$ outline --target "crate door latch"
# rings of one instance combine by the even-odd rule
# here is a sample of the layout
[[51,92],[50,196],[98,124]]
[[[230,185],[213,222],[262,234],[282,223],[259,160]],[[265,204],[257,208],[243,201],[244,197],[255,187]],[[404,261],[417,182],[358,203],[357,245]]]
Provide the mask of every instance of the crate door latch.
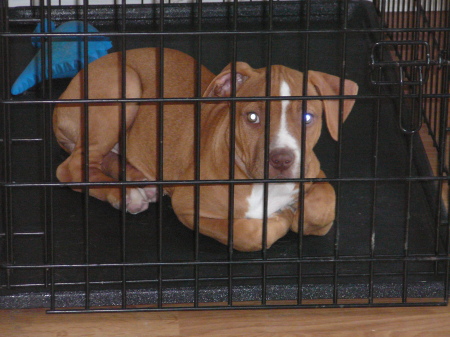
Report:
[[377,86],[393,86],[398,88],[394,92],[398,93],[399,122],[400,128],[405,134],[413,134],[420,130],[423,120],[422,116],[424,84],[428,81],[430,67],[433,63],[430,58],[430,48],[428,43],[424,41],[382,41],[374,44],[371,54],[371,83]]

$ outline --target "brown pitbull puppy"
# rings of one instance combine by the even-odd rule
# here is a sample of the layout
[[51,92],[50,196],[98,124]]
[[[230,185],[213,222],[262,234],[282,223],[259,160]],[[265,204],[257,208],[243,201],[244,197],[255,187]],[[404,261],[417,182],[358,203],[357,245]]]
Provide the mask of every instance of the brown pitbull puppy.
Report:
[[[163,95],[169,102],[126,102],[125,112],[126,132],[126,181],[142,181],[142,186],[127,187],[125,200],[128,213],[137,213],[147,209],[149,203],[157,200],[157,189],[150,181],[187,181],[199,178],[210,182],[199,185],[199,229],[202,233],[242,251],[252,251],[269,247],[291,229],[298,232],[299,217],[304,216],[304,235],[325,235],[332,226],[335,215],[335,191],[327,182],[305,183],[304,214],[299,214],[299,183],[293,182],[276,183],[277,179],[300,178],[302,129],[305,130],[304,160],[305,178],[325,177],[313,149],[319,138],[324,118],[332,138],[338,140],[339,114],[339,100],[320,100],[320,96],[340,95],[341,78],[309,70],[307,94],[318,99],[307,100],[305,112],[303,101],[290,99],[291,96],[303,96],[303,73],[283,66],[271,66],[271,96],[281,98],[270,101],[269,145],[265,152],[266,100],[241,100],[233,103],[226,99],[232,96],[234,77],[236,97],[266,97],[266,69],[254,69],[242,62],[235,63],[235,76],[229,64],[217,77],[204,67],[199,67],[193,58],[176,50],[164,49]],[[63,182],[83,182],[107,182],[118,181],[120,174],[120,139],[122,104],[110,102],[89,103],[88,166],[90,172],[84,172],[84,103],[58,104],[54,112],[54,130],[59,143],[71,155],[57,168],[57,178]],[[145,48],[126,51],[126,93],[122,94],[122,53],[112,53],[89,64],[88,99],[138,99],[159,98],[161,90],[159,49]],[[171,197],[173,208],[181,222],[194,229],[194,186],[187,184],[164,184],[164,192]],[[213,180],[244,179],[264,179],[266,151],[268,158],[267,177],[275,181],[267,184],[267,209],[264,215],[264,184],[247,182],[234,184],[233,233],[229,235],[229,198],[230,184],[213,183]],[[122,200],[120,188],[113,186],[89,188],[89,194],[120,209]],[[201,69],[201,90],[205,98],[214,97],[219,99],[202,102],[200,112],[200,134],[196,136],[196,117],[198,105],[194,102],[170,102],[169,98],[195,98],[199,71]],[[61,99],[84,99],[83,70],[71,82]],[[351,80],[344,80],[343,95],[356,95],[359,87]],[[355,100],[345,99],[342,105],[342,120],[347,119]],[[235,144],[230,144],[231,112],[235,111]],[[195,137],[200,137],[199,167],[196,168]],[[162,173],[158,163],[160,141],[163,141]],[[232,178],[230,170],[230,151],[233,147],[235,152]],[[267,219],[266,243],[263,243],[263,218]],[[161,140],[159,126],[162,117],[163,123],[163,135]],[[159,104],[163,104],[163,115],[159,114]]]

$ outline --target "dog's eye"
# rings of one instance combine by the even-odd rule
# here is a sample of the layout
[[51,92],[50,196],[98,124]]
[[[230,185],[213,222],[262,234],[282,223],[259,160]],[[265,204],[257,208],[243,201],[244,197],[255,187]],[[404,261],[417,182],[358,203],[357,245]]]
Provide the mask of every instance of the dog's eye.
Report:
[[260,122],[260,118],[258,114],[257,113],[252,111],[253,112],[248,112],[247,115],[247,120],[251,123],[256,124]]
[[307,112],[307,113],[304,114],[304,119],[306,125],[311,124],[314,118],[313,114]]

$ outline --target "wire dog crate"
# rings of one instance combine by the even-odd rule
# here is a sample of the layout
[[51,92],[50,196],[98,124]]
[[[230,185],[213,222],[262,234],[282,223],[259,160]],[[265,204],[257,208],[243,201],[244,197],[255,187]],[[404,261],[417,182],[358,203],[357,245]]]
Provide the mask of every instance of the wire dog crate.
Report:
[[[52,312],[132,311],[252,308],[279,308],[369,306],[443,305],[448,302],[449,258],[448,172],[449,105],[450,6],[447,0],[322,0],[241,2],[149,3],[145,1],[75,1],[74,5],[59,1],[26,1],[18,7],[16,1],[0,0],[0,86],[1,90],[0,149],[0,308],[46,307]],[[61,37],[49,30],[34,32],[37,24],[50,28],[51,21],[57,25],[74,20],[95,26],[99,32],[65,34],[66,38],[77,37],[87,47],[91,37],[105,37],[113,43],[109,52],[145,47],[164,47],[184,51],[217,75],[229,62],[244,61],[256,68],[280,64],[302,71],[317,70],[355,81],[360,88],[353,111],[342,126],[341,137],[336,144],[324,129],[315,150],[329,181],[337,192],[336,222],[326,236],[303,236],[291,232],[268,249],[250,253],[239,252],[187,228],[178,221],[168,198],[163,197],[142,214],[130,215],[88,196],[87,189],[99,186],[86,182],[78,184],[85,188],[84,193],[76,193],[55,178],[56,167],[68,156],[57,144],[52,131],[52,111],[71,78],[46,79],[17,96],[11,93],[11,87],[41,46]],[[51,49],[42,55],[41,69],[52,62]],[[132,183],[120,180],[116,185],[121,188]],[[154,183],[161,187],[172,182],[161,180]],[[156,103],[169,104],[171,99],[162,98]],[[301,185],[315,179],[296,179]],[[188,102],[203,102],[199,95]],[[239,183],[230,178],[229,185]],[[86,98],[81,104],[90,105]],[[201,185],[201,180],[190,183]]]

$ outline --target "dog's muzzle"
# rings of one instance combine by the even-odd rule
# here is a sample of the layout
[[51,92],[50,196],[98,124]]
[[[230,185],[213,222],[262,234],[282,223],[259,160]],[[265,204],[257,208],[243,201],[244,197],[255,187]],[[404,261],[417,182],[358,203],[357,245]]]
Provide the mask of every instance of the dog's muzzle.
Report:
[[269,156],[269,162],[271,174],[270,173],[271,178],[285,178],[292,177],[292,171],[291,169],[295,161],[296,157],[294,151],[288,148],[277,148],[279,149],[274,149],[270,151]]

